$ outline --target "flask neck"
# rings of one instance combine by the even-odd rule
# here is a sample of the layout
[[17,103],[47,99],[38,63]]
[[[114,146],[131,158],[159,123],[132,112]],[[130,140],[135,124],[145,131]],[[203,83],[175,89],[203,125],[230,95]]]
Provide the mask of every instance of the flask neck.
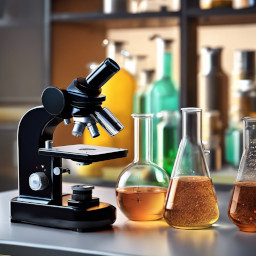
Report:
[[133,114],[134,122],[134,162],[152,162],[152,132],[152,114]]
[[200,145],[202,144],[202,114],[201,109],[193,108],[192,107],[190,111],[188,107],[187,109],[182,109],[182,136],[183,140],[185,138],[189,140],[192,143]]
[[243,151],[247,150],[255,150],[256,146],[256,119],[254,118],[244,118],[243,123]]

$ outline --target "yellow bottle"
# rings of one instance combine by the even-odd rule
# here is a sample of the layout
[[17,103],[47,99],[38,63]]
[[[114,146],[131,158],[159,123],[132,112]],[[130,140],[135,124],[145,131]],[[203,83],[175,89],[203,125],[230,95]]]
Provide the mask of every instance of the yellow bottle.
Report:
[[106,96],[106,100],[103,104],[103,108],[106,105],[120,121],[124,125],[124,129],[114,137],[110,137],[100,126],[99,128],[100,136],[96,138],[91,138],[90,134],[86,132],[84,134],[84,144],[100,146],[120,148],[125,148],[129,150],[127,158],[117,159],[95,163],[93,165],[85,166],[79,168],[79,174],[86,176],[102,176],[105,178],[114,180],[119,174],[123,167],[130,163],[132,161],[133,153],[133,131],[133,119],[130,117],[133,112],[133,97],[136,87],[136,82],[133,76],[128,71],[123,68],[124,64],[124,57],[121,53],[123,45],[122,42],[109,41],[107,49],[107,56],[115,60],[121,67],[120,71],[102,87],[102,94]]

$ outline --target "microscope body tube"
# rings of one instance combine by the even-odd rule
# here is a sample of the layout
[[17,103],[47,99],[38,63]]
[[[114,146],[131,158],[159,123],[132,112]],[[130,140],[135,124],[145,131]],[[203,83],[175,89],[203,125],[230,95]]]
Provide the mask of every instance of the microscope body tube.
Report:
[[75,136],[82,136],[86,126],[89,131],[91,136],[94,138],[100,136],[99,131],[96,125],[97,121],[111,136],[114,136],[122,130],[123,126],[117,118],[112,114],[110,110],[106,108],[102,109],[101,104],[107,98],[103,95],[101,95],[101,88],[114,74],[120,70],[118,64],[110,58],[108,58],[100,64],[96,70],[95,70],[85,78],[80,77],[74,80],[66,90],[61,90],[55,87],[49,87],[45,89],[42,95],[42,99],[43,105],[46,111],[53,116],[57,116],[67,120],[73,117],[74,121],[74,127],[72,133]]

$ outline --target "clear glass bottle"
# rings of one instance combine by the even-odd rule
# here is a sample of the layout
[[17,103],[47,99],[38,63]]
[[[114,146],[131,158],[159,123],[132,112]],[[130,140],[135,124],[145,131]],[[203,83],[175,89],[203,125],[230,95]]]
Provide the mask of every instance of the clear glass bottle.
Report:
[[202,145],[202,110],[198,108],[182,108],[182,138],[177,155],[174,166],[170,183],[167,194],[165,208],[164,217],[168,224],[176,228],[187,229],[200,229],[209,227],[218,220],[219,214],[217,200],[210,175],[207,165]]
[[153,114],[133,114],[134,122],[134,161],[128,165],[119,176],[116,187],[116,195],[117,203],[122,212],[131,220],[141,221],[152,220],[156,220],[162,218],[163,215],[165,198],[169,181],[168,174],[161,168],[152,162],[152,122]]
[[[157,76],[159,79],[149,88],[147,96],[147,113],[151,113],[155,114],[153,121],[153,137],[154,145],[157,145],[157,125],[159,121],[156,114],[164,110],[175,111],[173,110],[178,110],[179,103],[178,96],[178,92],[175,86],[172,74],[172,61],[173,55],[171,51],[171,45],[173,40],[168,39],[164,39],[156,35],[150,39],[157,39],[157,49],[158,65]],[[153,158],[154,162],[157,162],[157,146],[155,146],[153,150]]]
[[156,115],[161,120],[159,124],[158,122],[157,129],[158,144],[157,159],[158,159],[157,164],[161,167],[166,170],[169,175],[171,175],[176,156],[178,151],[179,143],[179,135],[180,119],[180,115],[179,111],[162,111]]
[[256,232],[256,118],[249,117],[245,117],[243,120],[243,154],[240,163],[236,180],[234,186],[229,206],[228,213],[230,220],[242,231],[252,232]]

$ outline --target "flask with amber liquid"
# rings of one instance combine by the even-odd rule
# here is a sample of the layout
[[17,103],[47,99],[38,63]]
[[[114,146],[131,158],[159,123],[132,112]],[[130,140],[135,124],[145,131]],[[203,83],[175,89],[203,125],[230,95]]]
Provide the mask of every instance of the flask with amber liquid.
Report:
[[219,214],[217,200],[208,168],[205,157],[205,153],[202,146],[202,136],[201,132],[202,128],[202,110],[199,108],[182,108],[182,138],[174,165],[171,179],[166,198],[164,217],[168,224],[174,228],[189,229],[201,229],[209,227],[218,220]]
[[128,165],[119,176],[116,187],[116,197],[118,206],[128,219],[136,221],[148,221],[160,219],[163,217],[164,206],[167,189],[169,182],[169,175],[161,168],[152,162],[152,122],[153,114],[133,114],[134,122],[134,161]]
[[243,120],[243,154],[240,163],[236,180],[230,202],[228,212],[229,217],[232,222],[242,231],[252,232],[256,232],[256,117],[244,117]]

